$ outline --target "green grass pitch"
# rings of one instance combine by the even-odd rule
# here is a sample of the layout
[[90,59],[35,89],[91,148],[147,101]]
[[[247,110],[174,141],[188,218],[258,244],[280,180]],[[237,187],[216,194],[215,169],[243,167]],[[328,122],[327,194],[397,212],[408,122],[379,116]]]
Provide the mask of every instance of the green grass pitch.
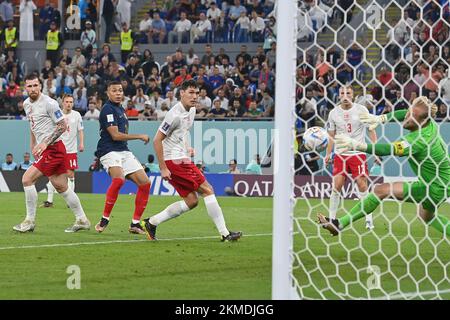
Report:
[[[272,198],[241,198],[225,197],[219,198],[229,229],[244,231],[244,237],[238,243],[222,243],[201,201],[198,208],[160,226],[157,234],[161,241],[151,242],[142,236],[127,233],[134,206],[134,196],[121,195],[116,203],[110,224],[104,233],[98,235],[94,230],[72,234],[65,234],[63,230],[73,222],[73,216],[60,197],[55,195],[55,208],[38,208],[35,233],[16,234],[11,227],[23,220],[25,210],[24,193],[0,193],[1,212],[0,219],[0,299],[271,299],[272,229]],[[423,292],[426,299],[436,297],[431,292],[439,290],[441,298],[450,298],[449,290],[450,258],[449,241],[433,230],[428,230],[416,219],[414,206],[386,203],[382,209],[383,214],[375,213],[376,230],[370,233],[365,230],[363,221],[356,223],[353,229],[346,231],[342,236],[333,238],[315,224],[315,214],[325,209],[320,200],[298,200],[296,207],[296,222],[294,230],[298,231],[297,225],[303,225],[300,234],[295,235],[294,247],[298,258],[294,264],[294,273],[302,289],[301,294],[310,298],[355,298],[380,297],[388,293],[399,299],[399,291],[408,294],[406,298],[417,298],[410,292]],[[78,194],[93,225],[99,220],[104,201],[104,195]],[[153,196],[150,200],[144,217],[158,212],[180,198]],[[69,290],[65,284],[69,276],[66,269],[72,265],[79,266],[81,273],[81,289]],[[378,267],[381,273],[380,282],[382,289],[367,290],[365,286],[370,275],[367,271],[368,264]],[[345,204],[349,209],[355,202],[346,200]],[[45,200],[45,194],[39,194],[39,202]],[[447,204],[442,207],[444,213],[450,211]]]

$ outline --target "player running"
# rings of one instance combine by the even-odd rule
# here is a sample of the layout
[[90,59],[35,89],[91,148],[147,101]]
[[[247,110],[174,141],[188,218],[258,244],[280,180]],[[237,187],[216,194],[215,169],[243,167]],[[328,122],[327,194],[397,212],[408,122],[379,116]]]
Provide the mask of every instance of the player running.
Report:
[[[333,140],[336,134],[340,135],[344,134],[361,142],[365,142],[365,131],[367,126],[359,119],[358,113],[368,113],[367,108],[361,104],[353,103],[353,90],[351,86],[342,86],[339,91],[340,104],[338,105],[330,112],[327,124],[328,133],[331,138],[327,148],[326,155],[324,160],[326,165],[331,159],[331,155],[334,145]],[[359,151],[350,150],[341,154],[336,154],[334,158],[333,169],[333,185],[329,203],[329,219],[335,219],[337,211],[339,207],[342,187],[344,186],[347,176],[351,175],[358,188],[358,195],[360,199],[364,198],[367,194],[368,186],[368,167],[366,155]],[[366,215],[366,228],[370,230],[374,228],[372,215]],[[375,143],[377,139],[375,130],[369,130],[369,137],[371,141]]]
[[403,128],[408,129],[410,132],[400,140],[391,144],[367,144],[344,135],[336,137],[336,147],[342,152],[349,150],[355,150],[381,156],[387,155],[406,156],[412,169],[418,177],[418,182],[404,182],[384,183],[375,186],[374,191],[352,208],[348,214],[339,219],[330,219],[319,213],[318,217],[319,221],[331,234],[336,235],[351,223],[374,211],[383,199],[390,198],[407,202],[413,202],[419,204],[419,215],[427,224],[450,237],[450,222],[445,216],[435,214],[436,210],[450,195],[450,161],[447,147],[439,133],[439,128],[433,119],[437,111],[437,107],[427,97],[419,97],[414,100],[409,110],[401,110],[379,116],[364,114],[360,115],[362,121],[370,125],[370,129],[375,129],[377,125],[390,121],[403,121]]
[[[84,151],[84,134],[82,118],[78,111],[73,110],[74,98],[70,95],[65,94],[62,99],[63,112],[67,126],[67,130],[60,136],[66,148],[67,153],[66,162],[69,189],[70,188],[75,191],[75,170],[78,169],[78,162],[77,151],[82,152]],[[47,193],[47,200],[40,207],[53,207],[53,200],[54,192],[56,191],[50,181],[47,184],[48,195]],[[78,149],[77,135],[80,141]]]
[[194,121],[199,90],[195,80],[189,80],[182,83],[180,90],[181,101],[174,105],[166,115],[154,139],[154,147],[161,171],[161,177],[170,182],[183,199],[170,205],[160,213],[144,220],[144,224],[147,235],[150,240],[156,240],[156,229],[159,224],[176,217],[196,207],[198,203],[198,197],[197,192],[203,195],[207,211],[221,236],[221,241],[236,241],[242,236],[242,232],[229,231],[225,223],[221,208],[218,203],[212,187],[206,180],[204,176],[190,159],[194,151],[189,145],[189,131]]
[[14,230],[20,232],[32,232],[35,228],[36,211],[38,196],[35,186],[35,182],[44,175],[48,177],[50,181],[57,191],[64,199],[69,207],[75,215],[76,219],[75,224],[64,231],[69,232],[75,232],[81,230],[88,230],[90,227],[90,223],[83,210],[82,206],[78,197],[72,189],[68,187],[66,160],[66,149],[61,139],[61,135],[66,131],[67,127],[64,117],[57,102],[49,97],[41,93],[41,83],[36,75],[32,74],[25,77],[25,88],[29,97],[24,102],[24,108],[30,124],[31,132],[31,148],[33,156],[36,160],[30,168],[28,168],[22,178],[25,193],[27,214],[25,220],[20,224],[13,227]]
[[150,190],[150,182],[141,164],[129,150],[127,145],[127,141],[132,140],[142,140],[146,145],[149,141],[149,136],[144,134],[128,134],[128,120],[124,110],[121,105],[124,95],[122,84],[117,81],[112,81],[108,84],[107,91],[108,100],[103,107],[100,113],[99,119],[100,125],[100,140],[98,141],[96,155],[112,179],[111,183],[107,191],[103,214],[99,223],[95,226],[95,230],[100,233],[104,231],[109,222],[111,212],[118,197],[119,192],[124,183],[126,178],[132,181],[137,185],[138,189],[135,200],[135,208],[132,220],[130,225],[129,232],[135,234],[146,234],[139,222],[147,204]]

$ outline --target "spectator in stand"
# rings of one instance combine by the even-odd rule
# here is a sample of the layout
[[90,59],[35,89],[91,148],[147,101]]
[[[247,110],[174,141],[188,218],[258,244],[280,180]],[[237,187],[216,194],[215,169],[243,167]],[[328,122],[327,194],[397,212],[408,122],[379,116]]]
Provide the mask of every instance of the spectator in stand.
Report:
[[244,113],[246,112],[244,105],[240,103],[241,102],[237,99],[235,100],[233,100],[228,112],[228,117],[243,117]]
[[124,22],[128,26],[130,26],[131,20],[131,1],[129,0],[118,0],[117,6],[116,7],[116,11],[119,16],[120,25],[123,25]]
[[0,18],[1,18],[3,22],[12,21],[14,18],[14,9],[12,3],[11,5],[11,0],[5,0],[1,3],[0,4]]
[[55,21],[50,22],[50,29],[47,33],[46,40],[46,45],[47,59],[48,59],[52,62],[52,66],[55,67],[56,66],[58,61],[59,51],[62,46],[64,42],[61,32],[57,29],[57,25]]
[[159,91],[155,91],[150,97],[149,100],[151,104],[155,110],[161,110],[161,107],[164,102],[163,98],[161,96]]
[[77,69],[83,71],[84,73],[84,68],[86,64],[86,59],[84,55],[83,56],[81,47],[77,47],[75,50],[75,54],[73,55],[71,63],[68,66],[69,70]]
[[408,104],[402,96],[401,92],[402,91],[398,90],[396,92],[396,99],[394,103],[394,111],[401,110],[405,110],[409,108],[409,106]]
[[248,54],[247,49],[247,45],[243,44],[240,48],[240,52],[236,57],[236,61],[238,61],[239,57],[243,57],[245,63],[248,64],[252,61],[252,58],[250,54]]
[[92,53],[93,48],[97,49],[96,37],[96,33],[94,29],[92,27],[92,22],[88,19],[85,23],[85,30],[82,31],[80,39],[81,43],[82,52],[85,57],[90,57]]
[[250,161],[246,168],[245,173],[250,174],[262,175],[262,171],[260,163],[260,159],[259,154],[257,154],[254,159]]
[[104,0],[103,3],[102,15],[105,23],[105,29],[104,42],[108,44],[110,40],[110,36],[113,31],[114,26],[113,25],[113,21],[115,14],[115,7],[117,4],[117,0]]
[[193,44],[194,42],[203,38],[205,39],[205,42],[209,42],[207,38],[206,40],[207,32],[212,31],[212,26],[210,20],[208,20],[204,12],[201,12],[199,16],[199,20],[193,25],[192,25],[190,33],[190,43]]
[[11,153],[7,153],[9,154],[6,154],[5,162],[3,164],[2,162],[1,169],[3,171],[12,171],[17,170],[17,165],[13,160],[13,156]]
[[90,99],[89,102],[88,111],[84,114],[83,119],[86,120],[98,120],[100,115],[100,111],[96,108],[95,100],[94,99]]
[[30,161],[30,153],[26,152],[25,152],[23,156],[23,160],[19,165],[18,170],[21,170],[26,171],[33,163],[34,162]]
[[386,67],[382,67],[377,77],[380,82],[383,86],[385,86],[391,82],[393,78],[393,73],[389,71],[388,70]]
[[152,26],[152,20],[149,12],[145,12],[144,15],[143,19],[140,21],[139,26],[139,30],[140,34],[139,41],[141,43],[146,44],[150,42],[149,36],[149,32]]
[[87,4],[87,8],[86,11],[87,19],[92,22],[92,27],[94,30],[97,23],[98,19],[97,5],[96,0],[86,0]]
[[237,166],[237,161],[236,159],[232,159],[231,161],[230,159],[229,166],[229,170],[228,168],[227,173],[234,174],[239,174],[241,173]]
[[33,11],[37,9],[36,5],[34,4],[33,0],[21,0],[19,8],[20,18],[20,22],[19,29],[20,33],[19,38],[20,41],[34,41],[34,37],[33,16]]
[[221,13],[221,11],[217,6],[215,1],[210,2],[210,6],[206,13],[206,16],[210,21],[212,25],[214,30],[215,30],[215,28],[218,24]]
[[436,120],[439,121],[450,121],[450,118],[447,105],[445,103],[441,102],[438,106],[438,111],[436,114]]
[[258,87],[262,82],[266,84],[266,86],[269,91],[269,92],[273,93],[275,89],[274,84],[275,80],[275,76],[271,70],[269,68],[266,62],[262,63],[262,68],[259,74],[258,81]]
[[267,90],[266,90],[262,92],[262,98],[259,105],[260,105],[260,109],[264,110],[265,116],[268,116],[272,111],[270,110],[274,109],[274,99],[272,98]]
[[[250,30],[250,20],[247,15],[246,11],[241,11],[239,17],[234,25],[233,30],[233,35],[235,35],[235,37],[234,42],[238,42],[240,43],[244,42],[248,42],[248,37]],[[238,30],[237,35],[235,31],[237,28]]]
[[213,73],[210,77],[209,75],[208,81],[211,86],[211,88],[213,91],[217,91],[217,89],[221,88],[225,82],[223,77],[220,73],[219,71],[219,67],[215,66],[213,69]]
[[56,89],[57,83],[55,78],[54,77],[54,73],[55,72],[51,71],[48,73],[47,80],[46,78],[43,82],[43,88],[42,93],[51,97],[54,97],[56,93]]
[[149,154],[147,160],[149,161],[145,164],[146,170],[147,168],[146,172],[153,173],[158,173],[160,172],[159,165],[155,163],[154,164],[155,158],[153,154]]
[[163,103],[165,103],[169,110],[170,109],[174,106],[174,105],[178,103],[178,99],[174,96],[174,94],[173,90],[168,90],[166,93],[166,99],[164,99]]
[[20,86],[17,84],[16,84],[14,80],[10,80],[8,86],[6,88],[6,96],[10,98],[11,98],[15,97],[18,90],[20,90]]
[[147,101],[143,110],[140,111],[138,115],[138,120],[142,121],[147,120],[156,120],[157,115],[155,109],[151,103],[150,101]]
[[221,108],[221,104],[219,100],[215,100],[214,102],[214,106],[211,108],[210,109],[207,115],[207,118],[224,118],[228,115],[227,110]]
[[81,93],[84,91],[80,90],[79,89],[74,97],[74,103],[73,110],[78,111],[82,117],[87,111],[88,107],[87,98]]
[[138,87],[136,90],[136,95],[133,96],[132,101],[135,107],[138,111],[140,111],[144,110],[144,103],[150,100],[149,96],[146,95],[145,96],[143,87]]
[[51,6],[53,10],[52,11],[51,16],[50,18],[51,22],[55,22],[58,30],[60,29],[61,25],[61,13],[58,9],[58,4],[56,1],[52,1],[51,3],[50,1],[50,6]]
[[159,121],[163,121],[166,115],[169,110],[167,103],[163,101],[161,104],[161,108],[157,110],[156,111],[156,120]]
[[130,98],[127,102],[127,105],[125,113],[128,118],[137,118],[139,115],[139,111],[136,109],[134,104],[132,100]]
[[187,67],[185,66],[180,69],[180,75],[177,76],[173,81],[175,86],[177,86],[181,85],[184,81],[192,79],[192,77],[191,75],[187,73]]
[[207,65],[209,62],[211,57],[214,57],[214,55],[212,51],[212,47],[211,44],[206,44],[204,48],[204,53],[200,61],[201,65]]
[[133,44],[137,41],[136,37],[134,33],[129,27],[126,22],[122,22],[122,30],[120,33],[120,37],[121,59],[121,64],[125,64],[128,58],[128,55],[132,52]]
[[247,11],[245,7],[241,5],[241,1],[239,0],[234,0],[234,4],[230,7],[228,14],[228,16],[233,27],[241,15],[242,12],[247,13]]
[[186,12],[181,12],[180,16],[180,20],[176,22],[174,27],[173,30],[168,33],[168,43],[170,44],[174,43],[174,39],[176,36],[177,40],[178,45],[179,44],[184,43],[188,43],[189,41],[189,36],[192,24],[190,20],[188,19],[187,18]]
[[199,90],[200,91],[198,99],[198,103],[202,105],[205,108],[209,110],[210,108],[211,110],[212,104],[211,100],[207,95],[207,90],[203,88]]
[[228,98],[225,97],[225,93],[223,89],[219,89],[217,92],[217,95],[215,99],[213,100],[219,100],[221,103],[221,108],[228,110],[229,106],[229,102]]
[[111,53],[111,49],[110,45],[105,43],[102,47],[102,53],[99,55],[98,60],[101,61],[102,61],[103,57],[107,57],[108,59],[108,63],[115,61],[117,61],[116,60],[115,56]]
[[39,22],[40,20],[39,29],[39,40],[44,40],[50,27],[50,24],[51,18],[53,14],[53,8],[49,5],[49,0],[45,0],[45,2],[44,7],[41,8],[39,12]]
[[[263,42],[264,40],[265,21],[259,16],[255,10],[254,9],[251,13],[250,30],[251,34],[251,38],[253,42]],[[274,64],[275,60],[273,60]]]
[[252,100],[249,105],[249,107],[247,111],[245,112],[243,116],[245,117],[252,118],[258,118],[263,116],[263,112],[257,108],[257,104],[255,100]]
[[78,87],[74,89],[73,94],[74,96],[78,96],[78,92],[81,91],[82,98],[83,97],[87,99],[87,87],[86,89],[84,80],[80,80],[78,84]]
[[153,16],[152,26],[150,30],[150,38],[153,44],[154,43],[163,43],[167,30],[165,23],[160,17],[160,16],[159,12],[155,12],[154,11]]

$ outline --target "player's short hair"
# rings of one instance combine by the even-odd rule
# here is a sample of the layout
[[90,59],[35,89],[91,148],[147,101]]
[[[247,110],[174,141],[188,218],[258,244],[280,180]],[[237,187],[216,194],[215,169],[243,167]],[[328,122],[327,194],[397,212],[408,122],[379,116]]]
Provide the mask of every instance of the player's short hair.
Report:
[[188,89],[189,88],[193,88],[197,89],[198,87],[198,85],[196,81],[191,79],[192,80],[188,80],[184,81],[181,85],[181,87],[180,89],[184,91]]
[[30,81],[37,79],[40,80],[38,76],[34,73],[31,73],[27,75],[24,80],[26,82],[27,80]]
[[64,95],[63,93],[62,100],[63,101],[67,98],[72,98],[73,100],[73,96],[74,95],[70,94],[65,93]]
[[419,96],[413,100],[413,107],[416,106],[418,107],[425,106],[427,111],[424,115],[425,118],[429,116],[431,116],[433,118],[435,117],[438,110],[438,109],[437,105],[432,102],[428,97],[424,96]]
[[119,81],[113,80],[115,81],[112,81],[108,82],[107,87],[108,90],[111,86],[115,85],[119,85],[122,86],[122,83]]

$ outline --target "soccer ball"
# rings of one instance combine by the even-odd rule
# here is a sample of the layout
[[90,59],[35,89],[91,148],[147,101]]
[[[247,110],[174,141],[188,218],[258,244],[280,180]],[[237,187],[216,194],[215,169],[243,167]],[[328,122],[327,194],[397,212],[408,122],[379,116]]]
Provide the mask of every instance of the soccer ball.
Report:
[[320,152],[326,149],[328,142],[328,134],[327,132],[324,128],[316,126],[310,128],[306,130],[303,136],[303,143],[306,149],[310,151],[315,151]]

